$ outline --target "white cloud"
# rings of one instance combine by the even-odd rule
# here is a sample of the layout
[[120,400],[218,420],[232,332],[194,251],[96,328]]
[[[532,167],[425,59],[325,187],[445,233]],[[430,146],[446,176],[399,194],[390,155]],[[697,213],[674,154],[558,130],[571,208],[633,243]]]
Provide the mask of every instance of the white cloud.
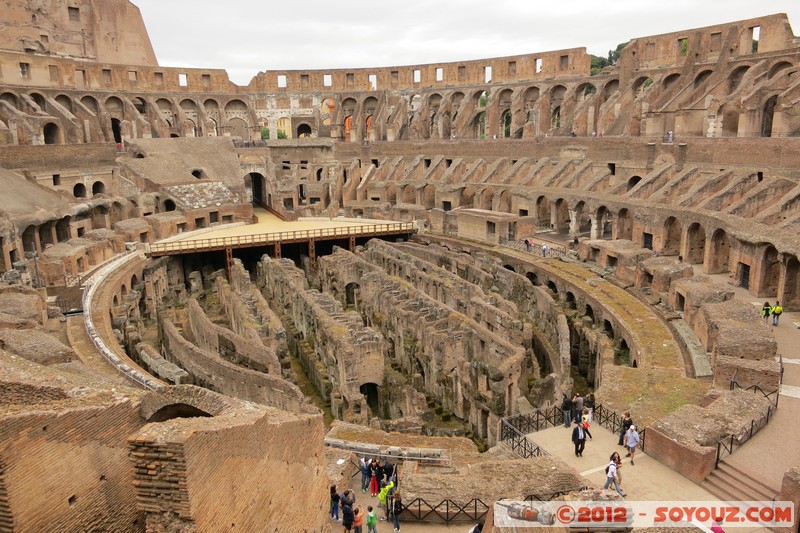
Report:
[[194,0],[190,3],[158,0],[132,0],[141,10],[160,64],[167,66],[190,66],[226,69],[234,83],[245,86],[258,71],[397,66],[507,56],[586,46],[589,53],[604,55],[618,44],[634,38],[717,24],[783,12],[787,12],[796,33],[800,33],[800,5],[782,0],[708,0],[702,3],[685,0],[660,1],[620,0],[605,2],[582,0],[548,3],[545,8],[540,2],[511,0],[480,1],[464,0],[457,3],[416,0],[386,4],[356,0],[346,0],[334,3],[317,0],[298,2],[271,2],[263,0],[235,0],[223,3],[213,0]]

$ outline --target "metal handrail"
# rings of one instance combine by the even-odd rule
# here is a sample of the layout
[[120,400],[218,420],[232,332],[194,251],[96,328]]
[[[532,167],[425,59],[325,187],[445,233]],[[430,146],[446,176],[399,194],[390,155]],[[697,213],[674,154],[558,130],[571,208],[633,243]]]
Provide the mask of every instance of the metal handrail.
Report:
[[421,498],[416,498],[407,503],[403,502],[403,510],[400,516],[407,515],[407,518],[418,520],[425,520],[432,515],[448,523],[458,520],[463,521],[478,521],[485,517],[489,510],[489,505],[477,498],[473,498],[463,505],[450,499],[446,499],[434,505]]
[[200,251],[204,249],[234,247],[246,245],[254,246],[270,244],[293,240],[303,240],[315,238],[360,235],[366,235],[395,232],[414,231],[414,223],[400,222],[398,223],[376,224],[367,224],[341,227],[273,232],[258,234],[177,241],[151,244],[148,249],[151,254],[186,251]]
[[733,433],[729,436],[722,439],[717,443],[717,452],[715,462],[715,468],[718,468],[719,464],[724,456],[732,454],[736,448],[740,447],[749,440],[759,431],[765,427],[769,422],[777,408],[776,404],[770,403],[766,413],[757,418],[753,419],[739,428],[739,431]]

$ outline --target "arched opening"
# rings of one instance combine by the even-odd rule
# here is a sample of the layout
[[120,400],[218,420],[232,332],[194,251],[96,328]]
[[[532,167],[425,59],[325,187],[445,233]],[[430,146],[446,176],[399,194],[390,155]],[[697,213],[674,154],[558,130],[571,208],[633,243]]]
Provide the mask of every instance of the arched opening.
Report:
[[694,223],[689,226],[687,233],[687,247],[684,260],[690,264],[701,264],[704,262],[705,252],[705,246],[706,236],[705,231],[699,223]]
[[191,173],[193,177],[195,177],[197,179],[202,179],[204,178],[204,174],[202,170],[200,169],[193,169]]
[[667,90],[671,88],[680,77],[680,73],[674,73],[665,77],[663,83],[664,90]]
[[786,272],[783,292],[781,299],[784,308],[795,307],[800,299],[800,262],[796,256],[789,256],[786,265]]
[[345,291],[345,305],[348,307],[358,307],[358,301],[359,291],[360,287],[358,283],[353,282],[346,284]]
[[70,239],[70,217],[64,217],[66,218],[59,219],[56,223],[56,237],[58,242],[65,242]]
[[48,145],[61,144],[61,140],[59,127],[54,123],[49,123],[45,125],[43,132],[44,139],[44,143]]
[[722,130],[721,135],[724,137],[737,137],[738,135],[739,119],[740,115],[737,109],[729,106],[725,106],[722,111]]
[[729,240],[726,232],[722,229],[717,229],[713,234],[711,240],[711,248],[709,253],[708,262],[706,266],[706,273],[713,274],[727,272],[729,271]]
[[166,212],[176,211],[176,206],[175,202],[171,199],[165,199],[163,205],[163,210]]
[[555,294],[558,294],[558,289],[555,283],[551,280],[549,280],[546,285],[549,290]]
[[695,78],[693,85],[694,89],[696,89],[702,85],[711,75],[714,72],[711,70],[704,70],[698,74]]
[[105,192],[105,186],[103,182],[101,181],[96,181],[92,186],[92,194],[95,195],[100,194],[104,194]]
[[537,212],[537,219],[540,224],[540,226],[544,225],[549,227],[551,218],[550,211],[550,203],[548,199],[544,196],[540,196],[537,200],[536,204]]
[[52,222],[46,222],[39,226],[38,230],[39,234],[39,238],[40,246],[44,248],[53,244],[53,231]]
[[73,188],[73,196],[77,198],[85,198],[87,194],[85,185],[81,183],[77,183]]
[[486,129],[485,112],[480,112],[476,117],[473,125],[474,137],[480,139],[485,139],[486,135]]
[[674,217],[669,217],[665,222],[663,230],[663,241],[661,249],[661,254],[667,256],[676,255],[680,255],[681,230],[682,230],[680,222]]
[[616,239],[621,239],[632,240],[633,232],[633,226],[632,217],[629,210],[627,208],[623,208],[617,213],[616,220]]
[[765,250],[762,259],[761,270],[762,274],[759,297],[769,297],[776,296],[778,287],[780,272],[780,264],[778,260],[778,253],[774,246],[769,245]]
[[628,180],[627,185],[627,191],[630,191],[637,185],[641,182],[642,178],[641,176],[633,176]]
[[252,200],[253,204],[262,206],[263,207],[268,207],[268,204],[266,196],[266,181],[264,176],[259,173],[250,173],[245,178],[245,182],[250,181],[252,190]]
[[16,95],[7,92],[0,94],[0,100],[5,102],[15,109],[19,109],[19,101]]
[[22,233],[23,249],[26,252],[36,252],[36,229],[33,225],[29,225]]
[[297,128],[297,132],[296,134],[298,138],[304,138],[312,136],[312,129],[310,125],[306,124],[300,124]]
[[565,299],[565,303],[566,307],[570,309],[575,310],[577,309],[576,304],[576,300],[574,294],[571,292],[567,292],[566,295]]
[[749,70],[750,66],[746,65],[737,68],[732,71],[728,78],[728,92],[733,93],[737,89],[741,82],[746,72]]
[[552,112],[551,125],[550,123],[551,129],[556,129],[561,127],[561,107],[557,106],[553,108]]
[[365,383],[360,386],[359,390],[364,396],[370,409],[375,416],[378,416],[379,410],[379,400],[378,385],[374,383]]
[[605,319],[603,323],[603,328],[604,332],[609,338],[614,339],[615,337],[614,329],[612,324],[609,320]]
[[526,277],[530,282],[531,284],[535,286],[539,286],[540,285],[537,274],[533,272],[528,272],[526,273]]
[[112,132],[115,143],[120,144],[122,143],[122,138],[120,120],[116,118],[112,118],[111,121]]
[[636,367],[637,365],[635,361],[631,363],[630,353],[630,349],[625,339],[621,339],[619,343],[619,347],[616,351],[614,359],[614,364],[620,366],[631,366]]
[[180,403],[167,405],[158,410],[149,417],[147,421],[149,423],[164,422],[172,419],[179,418],[212,417],[209,413],[191,405]]
[[509,264],[505,264],[504,267],[507,270],[514,272],[516,272],[515,268],[511,265]]
[[594,311],[591,305],[587,304],[585,305],[585,309],[584,311],[586,316],[592,320],[593,323],[595,319],[595,317]]
[[774,116],[774,111],[777,101],[777,95],[774,95],[767,100],[764,105],[763,110],[761,134],[762,137],[771,137],[772,135],[773,120]]
[[511,138],[511,130],[512,114],[511,109],[504,111],[501,117],[502,131],[502,138]]
[[96,99],[88,95],[81,98],[80,102],[91,112],[95,115],[97,115],[99,110],[99,105]]

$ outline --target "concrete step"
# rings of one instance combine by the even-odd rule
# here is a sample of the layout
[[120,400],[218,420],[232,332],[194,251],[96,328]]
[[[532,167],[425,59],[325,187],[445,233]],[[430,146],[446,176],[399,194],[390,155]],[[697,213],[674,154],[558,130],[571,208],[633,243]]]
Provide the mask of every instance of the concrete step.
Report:
[[771,500],[778,494],[779,490],[734,466],[722,461],[717,469],[712,472],[700,485],[713,494],[725,500],[739,500],[752,501]]

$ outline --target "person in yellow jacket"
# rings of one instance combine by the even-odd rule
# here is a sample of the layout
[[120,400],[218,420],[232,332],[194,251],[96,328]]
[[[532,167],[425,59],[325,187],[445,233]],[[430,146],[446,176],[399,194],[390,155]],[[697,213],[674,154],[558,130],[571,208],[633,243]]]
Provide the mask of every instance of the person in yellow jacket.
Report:
[[771,313],[773,320],[773,326],[777,327],[779,324],[779,319],[784,309],[780,305],[780,301],[776,301],[775,305],[771,309]]
[[393,481],[389,481],[380,491],[378,495],[378,498],[381,505],[385,510],[385,518],[381,519],[383,521],[388,520],[390,513],[389,498],[389,494],[393,489],[395,485]]
[[762,307],[761,313],[764,318],[764,322],[767,326],[769,323],[769,318],[771,314],[772,310],[772,306],[770,305],[768,301],[765,301]]

